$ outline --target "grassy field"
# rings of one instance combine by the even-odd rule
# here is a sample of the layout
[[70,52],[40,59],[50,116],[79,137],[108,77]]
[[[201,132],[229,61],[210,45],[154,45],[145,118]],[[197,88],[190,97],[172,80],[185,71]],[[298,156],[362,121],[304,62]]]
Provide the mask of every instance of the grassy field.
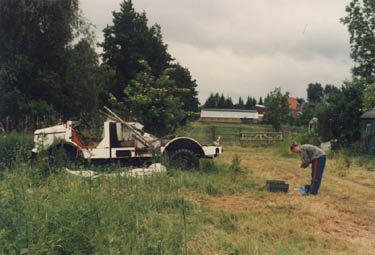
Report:
[[[241,144],[234,138],[241,126],[228,124],[210,124],[192,123],[179,133],[194,137],[203,142],[212,141],[212,125],[216,126],[216,134],[223,136],[224,154],[215,160],[202,161],[200,171],[184,172],[170,168],[167,175],[158,175],[146,178],[108,177],[89,179],[68,175],[62,169],[64,162],[54,165],[48,164],[43,156],[33,164],[20,157],[15,157],[12,164],[3,164],[0,178],[0,254],[229,254],[373,254],[375,246],[375,166],[371,158],[350,156],[347,152],[330,153],[318,196],[294,196],[283,193],[270,193],[265,190],[266,179],[283,179],[292,187],[310,182],[310,169],[299,169],[299,157],[288,151],[289,142],[299,137],[287,137],[285,142],[262,146],[255,144]],[[115,172],[125,170],[116,165],[98,166],[96,170]],[[242,129],[255,130],[265,128],[261,126],[243,126]],[[69,167],[84,168],[77,165]]]

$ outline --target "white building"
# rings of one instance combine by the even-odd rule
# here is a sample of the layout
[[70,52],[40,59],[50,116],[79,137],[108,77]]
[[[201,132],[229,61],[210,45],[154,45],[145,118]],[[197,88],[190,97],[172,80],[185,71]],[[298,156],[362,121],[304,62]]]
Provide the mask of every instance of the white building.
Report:
[[205,122],[219,122],[242,123],[256,123],[260,118],[261,117],[256,110],[250,110],[230,109],[201,109],[200,121]]

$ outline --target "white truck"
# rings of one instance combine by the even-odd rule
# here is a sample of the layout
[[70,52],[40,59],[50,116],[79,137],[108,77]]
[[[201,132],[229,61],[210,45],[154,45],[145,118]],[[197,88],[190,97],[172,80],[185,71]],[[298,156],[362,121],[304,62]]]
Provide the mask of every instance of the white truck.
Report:
[[194,139],[189,137],[177,137],[169,141],[165,141],[142,131],[143,126],[139,123],[135,122],[126,122],[119,117],[109,109],[105,107],[106,112],[101,112],[107,116],[107,120],[105,121],[102,136],[99,140],[84,141],[79,130],[80,121],[68,121],[64,124],[36,130],[34,133],[34,138],[35,146],[31,152],[37,154],[43,150],[50,150],[55,147],[63,147],[72,158],[84,157],[84,159],[99,160],[121,159],[123,160],[140,159],[152,158],[152,152],[160,148],[161,153],[167,155],[172,165],[184,168],[198,168],[200,158],[212,158],[217,156],[222,153],[222,148],[219,144],[220,136],[216,142],[206,145],[200,143]]

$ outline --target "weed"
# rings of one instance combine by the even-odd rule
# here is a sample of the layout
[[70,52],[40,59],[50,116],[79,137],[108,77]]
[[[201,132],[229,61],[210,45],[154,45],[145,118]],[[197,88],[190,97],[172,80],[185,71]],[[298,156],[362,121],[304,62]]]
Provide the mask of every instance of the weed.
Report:
[[34,145],[33,138],[31,135],[23,134],[14,132],[12,133],[0,136],[0,171],[3,169],[10,169],[14,167],[18,162],[28,162],[31,157],[31,151]]
[[207,184],[205,188],[205,192],[209,195],[214,196],[222,194],[220,187],[216,184],[214,184],[210,182],[210,183]]
[[222,213],[220,217],[220,224],[221,226],[225,231],[230,233],[231,232],[237,231],[237,226],[238,218],[235,214],[229,213]]
[[231,166],[229,168],[232,182],[236,182],[238,174],[240,173],[241,169],[241,160],[237,153],[235,154],[232,160]]
[[220,170],[221,169],[219,165],[212,160],[208,159],[202,159],[200,163],[200,171],[204,173],[218,173]]

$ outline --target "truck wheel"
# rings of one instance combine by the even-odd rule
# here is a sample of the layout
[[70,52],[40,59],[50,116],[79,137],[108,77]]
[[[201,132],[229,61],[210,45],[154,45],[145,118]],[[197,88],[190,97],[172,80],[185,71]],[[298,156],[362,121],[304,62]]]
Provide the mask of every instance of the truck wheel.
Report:
[[172,153],[169,158],[171,167],[179,168],[183,170],[187,170],[198,169],[199,167],[199,159],[193,152],[193,151],[186,149],[179,149]]

